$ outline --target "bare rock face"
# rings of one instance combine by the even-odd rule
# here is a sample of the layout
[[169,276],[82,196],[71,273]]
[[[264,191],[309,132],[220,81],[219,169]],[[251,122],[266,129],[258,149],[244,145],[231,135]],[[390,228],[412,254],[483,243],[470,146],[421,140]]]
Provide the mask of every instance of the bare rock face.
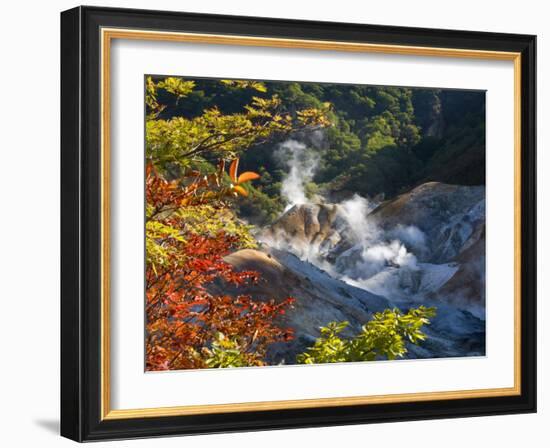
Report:
[[[421,305],[437,307],[437,315],[427,329],[428,338],[421,346],[411,345],[407,357],[412,358],[481,355],[485,353],[485,187],[460,186],[429,182],[376,207],[350,207],[349,200],[336,204],[302,204],[293,206],[273,224],[261,231],[259,238],[263,243],[260,250],[242,250],[228,256],[225,260],[239,270],[253,270],[259,272],[260,282],[232,292],[248,294],[258,300],[282,300],[292,296],[295,300],[294,308],[278,318],[281,326],[294,328],[296,338],[292,342],[273,344],[269,354],[271,362],[294,363],[296,354],[301,353],[319,337],[319,328],[333,321],[350,321],[347,337],[357,333],[374,312],[395,306],[404,310]],[[355,206],[366,199],[355,198]]]
[[431,297],[467,310],[484,319],[485,304],[485,186],[460,186],[431,182],[422,185],[381,205],[371,215],[378,225],[385,229],[390,229],[397,225],[415,225],[426,235],[427,252],[417,255],[421,261],[438,264],[449,263],[456,265],[456,271],[443,285],[432,292]]
[[470,237],[459,254],[455,259],[458,265],[457,271],[441,288],[436,291],[435,296],[447,303],[451,303],[458,307],[470,310],[474,315],[485,318],[485,289],[486,285],[485,268],[486,257],[485,252],[485,224],[479,224]]
[[305,250],[309,247],[334,246],[340,242],[341,236],[337,229],[341,226],[341,220],[338,215],[338,205],[334,204],[302,204],[294,206],[279,218],[275,223],[264,230],[261,239],[268,241],[275,241],[292,245],[297,249]]
[[426,261],[437,263],[451,261],[463,250],[467,241],[480,224],[484,224],[485,216],[485,186],[466,186],[450,185],[437,182],[430,182],[421,185],[410,191],[382,204],[372,212],[371,216],[379,226],[387,230],[400,226],[415,226],[425,234],[430,249]]
[[485,302],[485,188],[481,186],[461,186],[429,182],[382,204],[362,217],[352,216],[339,204],[307,204],[295,205],[263,232],[260,238],[269,246],[288,251],[327,270],[334,276],[360,280],[364,288],[393,300],[392,292],[382,291],[390,286],[405,296],[425,295],[463,308],[483,319]]
[[[391,306],[388,300],[334,278],[315,266],[287,252],[272,249],[267,252],[249,249],[244,249],[228,256],[224,259],[238,270],[253,270],[258,272],[260,278],[257,284],[239,288],[239,294],[249,294],[258,300],[274,299],[279,302],[291,296],[296,300],[292,308],[278,318],[278,323],[283,327],[292,327],[295,332],[295,339],[288,343],[280,343],[272,345],[269,355],[272,362],[294,363],[296,354],[301,353],[319,337],[319,328],[332,321],[350,321],[348,335],[357,334],[364,323],[370,319],[372,312],[380,311]],[[225,293],[232,292],[226,288]]]
[[[259,283],[235,290],[225,286],[223,292],[229,294],[249,294],[257,300],[271,300],[281,301],[291,296],[296,300],[292,308],[277,318],[277,324],[284,328],[290,327],[294,330],[295,338],[289,342],[272,344],[268,352],[268,363],[273,364],[283,363],[290,364],[295,363],[296,355],[305,351],[320,335],[319,328],[332,321],[347,321],[351,323],[342,336],[350,337],[358,333],[364,323],[371,319],[372,313],[396,306],[390,300],[332,277],[326,272],[288,252],[271,249],[267,252],[245,249],[228,256],[224,259],[238,270],[255,270],[260,275]],[[427,299],[422,304],[429,306],[437,306],[438,314],[426,331],[428,338],[422,345],[409,345],[408,358],[447,357],[484,354],[484,322],[467,312],[453,306]],[[409,307],[420,305],[410,302]],[[403,309],[408,309],[402,304],[398,305]]]

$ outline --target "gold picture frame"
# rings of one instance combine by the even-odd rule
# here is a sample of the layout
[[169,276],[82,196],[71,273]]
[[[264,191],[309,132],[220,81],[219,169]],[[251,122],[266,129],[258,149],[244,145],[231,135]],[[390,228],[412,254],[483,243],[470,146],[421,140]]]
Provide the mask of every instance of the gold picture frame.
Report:
[[[99,8],[84,8],[80,7],[64,13],[64,26],[67,34],[81,33],[81,38],[91,39],[77,23],[84,21],[91,23],[98,52],[94,57],[98,64],[99,87],[97,93],[100,118],[98,138],[99,146],[99,254],[97,271],[100,275],[98,290],[99,319],[97,333],[100,337],[96,364],[99,368],[97,380],[99,403],[88,409],[86,418],[96,422],[95,430],[89,425],[87,434],[82,433],[83,422],[64,417],[66,423],[62,431],[69,437],[82,440],[117,437],[132,437],[133,432],[125,427],[129,422],[144,419],[151,422],[146,434],[164,433],[154,420],[171,417],[183,419],[196,416],[220,415],[327,408],[327,413],[335,409],[404,403],[444,402],[450,407],[455,400],[487,399],[516,400],[533,402],[532,390],[525,388],[526,381],[532,381],[533,371],[525,372],[525,364],[534,362],[532,349],[526,354],[525,322],[533,319],[526,315],[524,259],[533,257],[530,246],[526,246],[522,230],[526,213],[530,214],[533,206],[525,197],[525,184],[533,181],[524,177],[533,162],[526,154],[535,148],[524,133],[532,124],[533,116],[525,112],[533,106],[525,90],[534,89],[531,85],[532,37],[510,35],[503,40],[502,49],[491,48],[489,36],[476,36],[478,48],[454,46],[473,38],[456,32],[442,32],[436,35],[425,29],[426,40],[432,39],[434,45],[396,43],[387,31],[386,43],[370,41],[367,35],[364,42],[298,37],[294,38],[256,35],[250,35],[250,31],[239,35],[221,32],[173,31],[167,23],[165,29],[147,29],[143,26],[128,26],[134,20],[129,12],[115,12]],[[116,39],[150,41],[177,42],[250,47],[267,47],[362,53],[371,53],[508,61],[514,62],[514,199],[514,243],[514,387],[453,391],[275,401],[128,409],[115,409],[111,408],[110,331],[110,221],[111,81],[111,45]],[[74,56],[66,56],[67,76],[74,76],[74,72],[83,69],[74,58],[82,48],[71,49]],[[151,12],[144,15],[148,21],[156,18],[156,24],[170,20],[164,15]],[[118,429],[101,431],[96,428],[118,422],[122,425]],[[272,22],[273,27],[299,27],[294,23]],[[182,17],[182,28],[190,25],[197,17]],[[338,24],[318,24],[323,27],[338,29]],[[66,358],[67,365],[76,362],[72,356]],[[74,394],[74,383],[64,394]],[[80,407],[86,407],[82,397],[77,399]],[[187,433],[201,430],[200,424],[193,430],[180,432]],[[384,30],[376,30],[377,35],[384,37]],[[210,28],[216,28],[217,22],[213,19]],[[81,250],[72,246],[67,251]],[[179,16],[167,14],[173,20]],[[105,10],[110,18],[104,20]],[[74,126],[78,123],[68,123],[68,127]],[[75,211],[66,211],[67,216]]]

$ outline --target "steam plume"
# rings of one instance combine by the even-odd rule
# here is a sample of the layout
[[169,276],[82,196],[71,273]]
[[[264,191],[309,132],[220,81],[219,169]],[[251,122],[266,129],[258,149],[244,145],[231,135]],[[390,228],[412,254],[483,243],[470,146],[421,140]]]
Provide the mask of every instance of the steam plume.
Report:
[[307,149],[305,145],[297,141],[291,139],[281,143],[274,155],[276,159],[283,165],[288,168],[288,172],[283,179],[281,189],[281,193],[287,204],[285,211],[297,204],[305,204],[309,202],[305,192],[305,185],[311,181],[318,167],[320,159],[318,154],[312,151]]

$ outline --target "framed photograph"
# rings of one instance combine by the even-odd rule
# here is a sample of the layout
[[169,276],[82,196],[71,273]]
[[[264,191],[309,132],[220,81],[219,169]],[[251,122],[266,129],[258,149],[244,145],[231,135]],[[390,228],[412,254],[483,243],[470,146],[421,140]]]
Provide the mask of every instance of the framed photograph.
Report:
[[78,7],[61,13],[62,329],[61,434],[78,441],[536,412],[536,351],[535,36],[86,7]]

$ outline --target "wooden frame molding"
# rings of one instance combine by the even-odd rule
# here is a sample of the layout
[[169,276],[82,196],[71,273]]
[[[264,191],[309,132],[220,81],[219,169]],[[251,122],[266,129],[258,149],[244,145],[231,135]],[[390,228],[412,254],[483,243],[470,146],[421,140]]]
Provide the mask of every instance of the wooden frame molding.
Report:
[[[84,441],[239,431],[293,428],[536,412],[537,384],[537,346],[536,291],[537,287],[536,202],[536,36],[528,35],[295,20],[80,6],[61,13],[61,406],[61,434],[73,440]],[[513,64],[514,132],[514,197],[501,197],[514,204],[514,241],[503,242],[514,247],[514,332],[513,386],[502,388],[273,401],[128,409],[116,409],[112,407],[111,360],[111,253],[111,97],[112,43],[121,40],[160,41],[220,45],[308,50],[324,52],[342,52],[497,61],[509,61]]]
[[[521,53],[509,52],[372,44],[290,39],[282,39],[206,34],[143,31],[139,30],[103,28],[101,32],[102,53],[102,140],[102,252],[103,256],[102,271],[102,304],[101,359],[102,365],[101,380],[102,388],[101,401],[102,419],[110,420],[115,419],[142,418],[267,410],[295,409],[389,403],[401,403],[434,400],[450,400],[486,397],[512,396],[521,394],[521,371],[520,367],[521,351],[520,302],[521,280],[520,264],[521,254],[521,113]],[[110,408],[110,320],[109,316],[110,304],[110,260],[109,256],[110,238],[109,216],[110,211],[110,48],[114,39],[195,43],[218,45],[232,45],[303,49],[326,51],[360,52],[405,55],[514,61],[514,105],[515,203],[514,244],[515,261],[514,324],[514,387],[505,388],[383,395],[237,403],[213,405],[198,405],[118,410]]]

